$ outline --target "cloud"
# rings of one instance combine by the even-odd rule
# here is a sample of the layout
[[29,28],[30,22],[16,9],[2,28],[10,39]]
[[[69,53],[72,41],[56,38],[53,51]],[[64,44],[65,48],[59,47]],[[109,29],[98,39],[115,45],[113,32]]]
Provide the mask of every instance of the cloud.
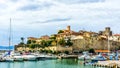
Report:
[[24,11],[31,10],[37,10],[39,7],[39,5],[38,5],[32,4],[34,5],[29,5],[21,7],[20,10]]
[[[28,11],[35,10],[40,10],[45,8],[48,9],[49,9],[51,6],[56,5],[50,2],[44,1],[45,2],[40,2],[30,1],[30,3],[26,4],[21,7],[19,7],[19,10],[23,11],[27,11],[28,9]],[[34,3],[31,3],[32,2]]]
[[[49,35],[57,32],[57,30],[66,28],[67,25],[71,25],[72,29],[76,31],[77,29],[77,31],[83,28],[84,28],[87,30],[96,31],[104,29],[104,27],[108,26],[112,26],[111,27],[115,34],[116,32],[120,33],[119,28],[118,30],[120,19],[119,21],[120,15],[120,0],[0,0],[0,30],[1,28],[0,34],[1,32],[0,36],[3,38],[0,38],[0,40],[2,40],[4,39],[7,34],[6,32],[8,31],[9,23],[9,19],[12,18],[13,33],[14,39],[13,43],[16,44],[20,41],[20,37],[25,37],[32,36],[39,37],[40,35],[49,34]],[[41,24],[36,24],[36,23],[40,23]],[[6,42],[2,43],[4,44],[5,43],[6,45]],[[4,40],[5,42],[6,40],[6,39]],[[46,23],[48,24],[43,24]],[[59,27],[61,28],[58,28]]]
[[63,3],[71,4],[82,3],[93,3],[104,2],[106,0],[55,0]]
[[9,0],[13,2],[18,2],[20,0]]
[[38,23],[48,23],[55,22],[68,21],[72,19],[70,18],[53,18],[55,19],[51,19],[42,21],[38,21],[32,22],[33,24]]

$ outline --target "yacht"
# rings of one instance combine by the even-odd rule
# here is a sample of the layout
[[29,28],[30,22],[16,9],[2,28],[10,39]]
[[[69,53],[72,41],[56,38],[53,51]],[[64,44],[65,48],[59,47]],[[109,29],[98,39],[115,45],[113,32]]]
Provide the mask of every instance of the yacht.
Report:
[[95,56],[92,58],[91,59],[91,60],[96,62],[99,61],[105,61],[107,59],[103,56],[102,56],[101,52],[99,55]]
[[37,60],[37,56],[36,56],[32,54],[26,54],[24,55],[23,56],[24,60],[30,61],[34,61]]
[[14,59],[14,61],[23,61],[23,56],[18,52],[14,52],[12,55]]
[[47,59],[57,59],[57,56],[51,54],[49,55],[45,55],[43,56]]
[[90,60],[91,59],[91,55],[90,57],[87,52],[84,52],[82,56],[78,56],[78,59],[81,60]]
[[3,59],[7,62],[13,62],[14,60],[13,56],[9,54],[12,52],[8,51],[10,52],[6,52],[4,56],[3,55]]

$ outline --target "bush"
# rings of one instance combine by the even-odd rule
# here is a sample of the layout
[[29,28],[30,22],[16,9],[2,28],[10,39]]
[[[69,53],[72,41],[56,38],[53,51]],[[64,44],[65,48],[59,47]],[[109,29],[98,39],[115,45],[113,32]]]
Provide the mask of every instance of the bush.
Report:
[[68,54],[69,54],[69,51],[66,51],[63,53]]
[[90,50],[89,48],[89,53],[95,53],[95,52],[93,48],[91,48]]

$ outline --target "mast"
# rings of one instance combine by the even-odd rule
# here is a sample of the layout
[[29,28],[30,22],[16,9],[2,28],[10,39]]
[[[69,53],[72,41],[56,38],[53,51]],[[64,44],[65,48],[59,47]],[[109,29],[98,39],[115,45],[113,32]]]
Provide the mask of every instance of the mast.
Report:
[[109,34],[108,37],[108,52],[109,50],[108,54],[109,56],[110,51],[110,47],[109,38]]
[[10,52],[11,40],[11,19],[10,17],[10,21],[9,32],[9,50]]

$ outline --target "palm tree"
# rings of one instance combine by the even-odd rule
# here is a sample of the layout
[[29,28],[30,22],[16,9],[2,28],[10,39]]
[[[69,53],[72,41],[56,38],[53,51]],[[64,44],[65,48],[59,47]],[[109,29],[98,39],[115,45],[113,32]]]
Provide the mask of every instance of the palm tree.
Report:
[[23,47],[25,47],[24,51],[26,48],[24,44],[24,37],[21,37],[21,43]]

